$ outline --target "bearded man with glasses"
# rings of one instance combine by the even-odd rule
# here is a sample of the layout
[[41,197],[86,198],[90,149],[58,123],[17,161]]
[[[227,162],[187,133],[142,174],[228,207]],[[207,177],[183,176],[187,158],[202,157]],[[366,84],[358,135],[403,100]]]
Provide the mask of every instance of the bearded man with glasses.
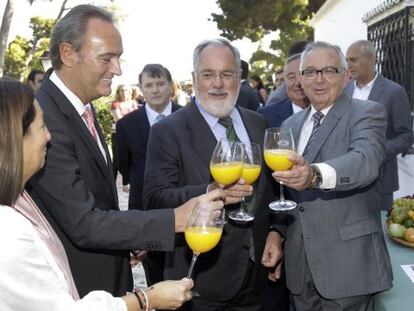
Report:
[[[240,85],[240,56],[238,50],[224,39],[202,41],[194,50],[193,59],[193,84],[196,97],[194,101],[152,127],[149,140],[144,185],[144,202],[147,208],[154,209],[167,208],[177,203],[219,187],[210,175],[209,164],[217,141],[228,136],[225,124],[234,131],[241,142],[263,144],[266,126],[264,118],[255,112],[236,106]],[[280,261],[282,254],[281,246],[282,240],[281,234],[275,231],[269,232],[268,205],[273,196],[271,175],[262,173],[256,184],[256,203],[253,212],[255,216],[254,223],[242,226],[228,221],[225,226],[223,235],[217,247],[199,257],[194,269],[195,291],[199,293],[200,297],[193,296],[193,301],[183,306],[185,310],[263,310],[264,288],[267,272],[261,261]],[[181,278],[187,274],[191,259],[191,252],[182,235],[177,236],[174,252],[166,253],[164,277],[169,278]],[[241,197],[252,195],[252,186],[246,184],[241,180],[224,188],[226,210],[239,209]],[[264,254],[266,238],[269,246]],[[278,227],[279,231],[283,233],[283,227]]]

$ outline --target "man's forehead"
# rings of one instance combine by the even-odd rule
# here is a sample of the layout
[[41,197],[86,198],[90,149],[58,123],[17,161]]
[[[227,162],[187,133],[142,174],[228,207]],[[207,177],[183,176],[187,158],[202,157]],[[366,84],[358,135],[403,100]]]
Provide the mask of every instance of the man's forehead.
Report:
[[302,61],[303,65],[310,66],[318,65],[322,64],[333,65],[339,65],[340,61],[340,57],[339,56],[334,50],[326,48],[317,48],[308,52],[302,59]]

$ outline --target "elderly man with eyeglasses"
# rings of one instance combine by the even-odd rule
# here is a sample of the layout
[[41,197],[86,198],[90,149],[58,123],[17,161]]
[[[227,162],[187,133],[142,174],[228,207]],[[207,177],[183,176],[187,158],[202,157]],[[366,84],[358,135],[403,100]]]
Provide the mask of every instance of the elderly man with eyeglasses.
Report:
[[289,189],[291,197],[298,205],[289,215],[290,220],[285,237],[285,263],[288,289],[292,292],[296,310],[373,310],[373,295],[392,286],[392,274],[389,257],[386,248],[377,209],[379,198],[377,183],[378,172],[385,155],[385,142],[386,112],[383,106],[375,102],[353,99],[342,92],[349,79],[345,58],[338,47],[325,42],[316,42],[308,45],[301,57],[300,69],[302,86],[311,104],[308,108],[292,116],[283,123],[283,127],[291,128],[297,145],[297,155],[290,156],[295,166],[289,171],[274,172],[273,177],[279,182],[283,182]]
[[[240,56],[238,50],[224,39],[202,41],[194,50],[193,59],[193,84],[196,97],[194,101],[152,127],[149,139],[144,187],[144,202],[147,208],[154,209],[166,208],[218,187],[210,175],[209,164],[217,141],[228,136],[229,128],[241,142],[263,144],[266,126],[264,118],[255,112],[236,106],[240,85]],[[270,185],[274,182],[269,173],[262,173],[255,185],[255,204],[251,205],[255,218],[254,222],[243,225],[227,221],[219,245],[209,252],[201,254],[194,268],[195,289],[200,295],[184,306],[183,310],[262,310],[264,301],[264,287],[267,275],[265,268],[260,262],[272,260],[280,264],[283,227],[275,227],[275,231],[269,231],[270,224],[268,216],[269,212],[268,204],[274,195]],[[182,235],[177,237],[175,251],[166,254],[164,277],[174,279],[186,276],[191,260],[191,252]],[[249,197],[252,193],[253,187],[245,184],[243,178],[239,181],[224,188],[226,210],[239,209],[241,197]],[[264,246],[267,239],[268,247],[264,253]]]

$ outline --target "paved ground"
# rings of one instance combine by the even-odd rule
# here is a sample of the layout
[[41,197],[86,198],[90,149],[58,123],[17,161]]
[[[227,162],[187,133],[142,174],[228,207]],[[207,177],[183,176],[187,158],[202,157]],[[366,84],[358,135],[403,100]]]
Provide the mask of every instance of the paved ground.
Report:
[[[141,264],[138,264],[137,266],[132,269],[132,271],[134,279],[134,286],[138,287],[143,288],[147,287],[146,283],[145,274],[143,268]],[[124,192],[122,189],[122,183],[120,175],[118,175],[117,182],[117,186],[118,194],[120,209],[122,210],[126,210],[128,206],[128,193]]]

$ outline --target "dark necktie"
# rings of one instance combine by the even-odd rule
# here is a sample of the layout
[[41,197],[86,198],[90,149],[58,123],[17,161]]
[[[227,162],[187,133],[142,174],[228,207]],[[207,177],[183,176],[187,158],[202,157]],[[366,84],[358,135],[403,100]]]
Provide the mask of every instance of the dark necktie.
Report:
[[98,136],[96,128],[94,124],[94,117],[90,106],[88,105],[89,106],[85,106],[85,110],[82,116],[86,122],[88,129],[95,141],[98,143]]
[[324,116],[324,114],[319,111],[317,111],[312,115],[313,121],[313,127],[312,132],[306,145],[302,154],[304,156],[308,151],[311,144],[315,137],[318,130],[319,130],[320,124],[321,121]]
[[158,114],[159,115],[155,118],[154,122],[155,120],[155,124],[156,123],[161,120],[165,118],[166,116],[163,114],[162,113]]
[[239,138],[238,138],[234,128],[233,122],[231,118],[229,117],[224,117],[226,118],[219,119],[218,123],[222,125],[226,128],[226,135],[227,139],[238,142],[240,142]]

